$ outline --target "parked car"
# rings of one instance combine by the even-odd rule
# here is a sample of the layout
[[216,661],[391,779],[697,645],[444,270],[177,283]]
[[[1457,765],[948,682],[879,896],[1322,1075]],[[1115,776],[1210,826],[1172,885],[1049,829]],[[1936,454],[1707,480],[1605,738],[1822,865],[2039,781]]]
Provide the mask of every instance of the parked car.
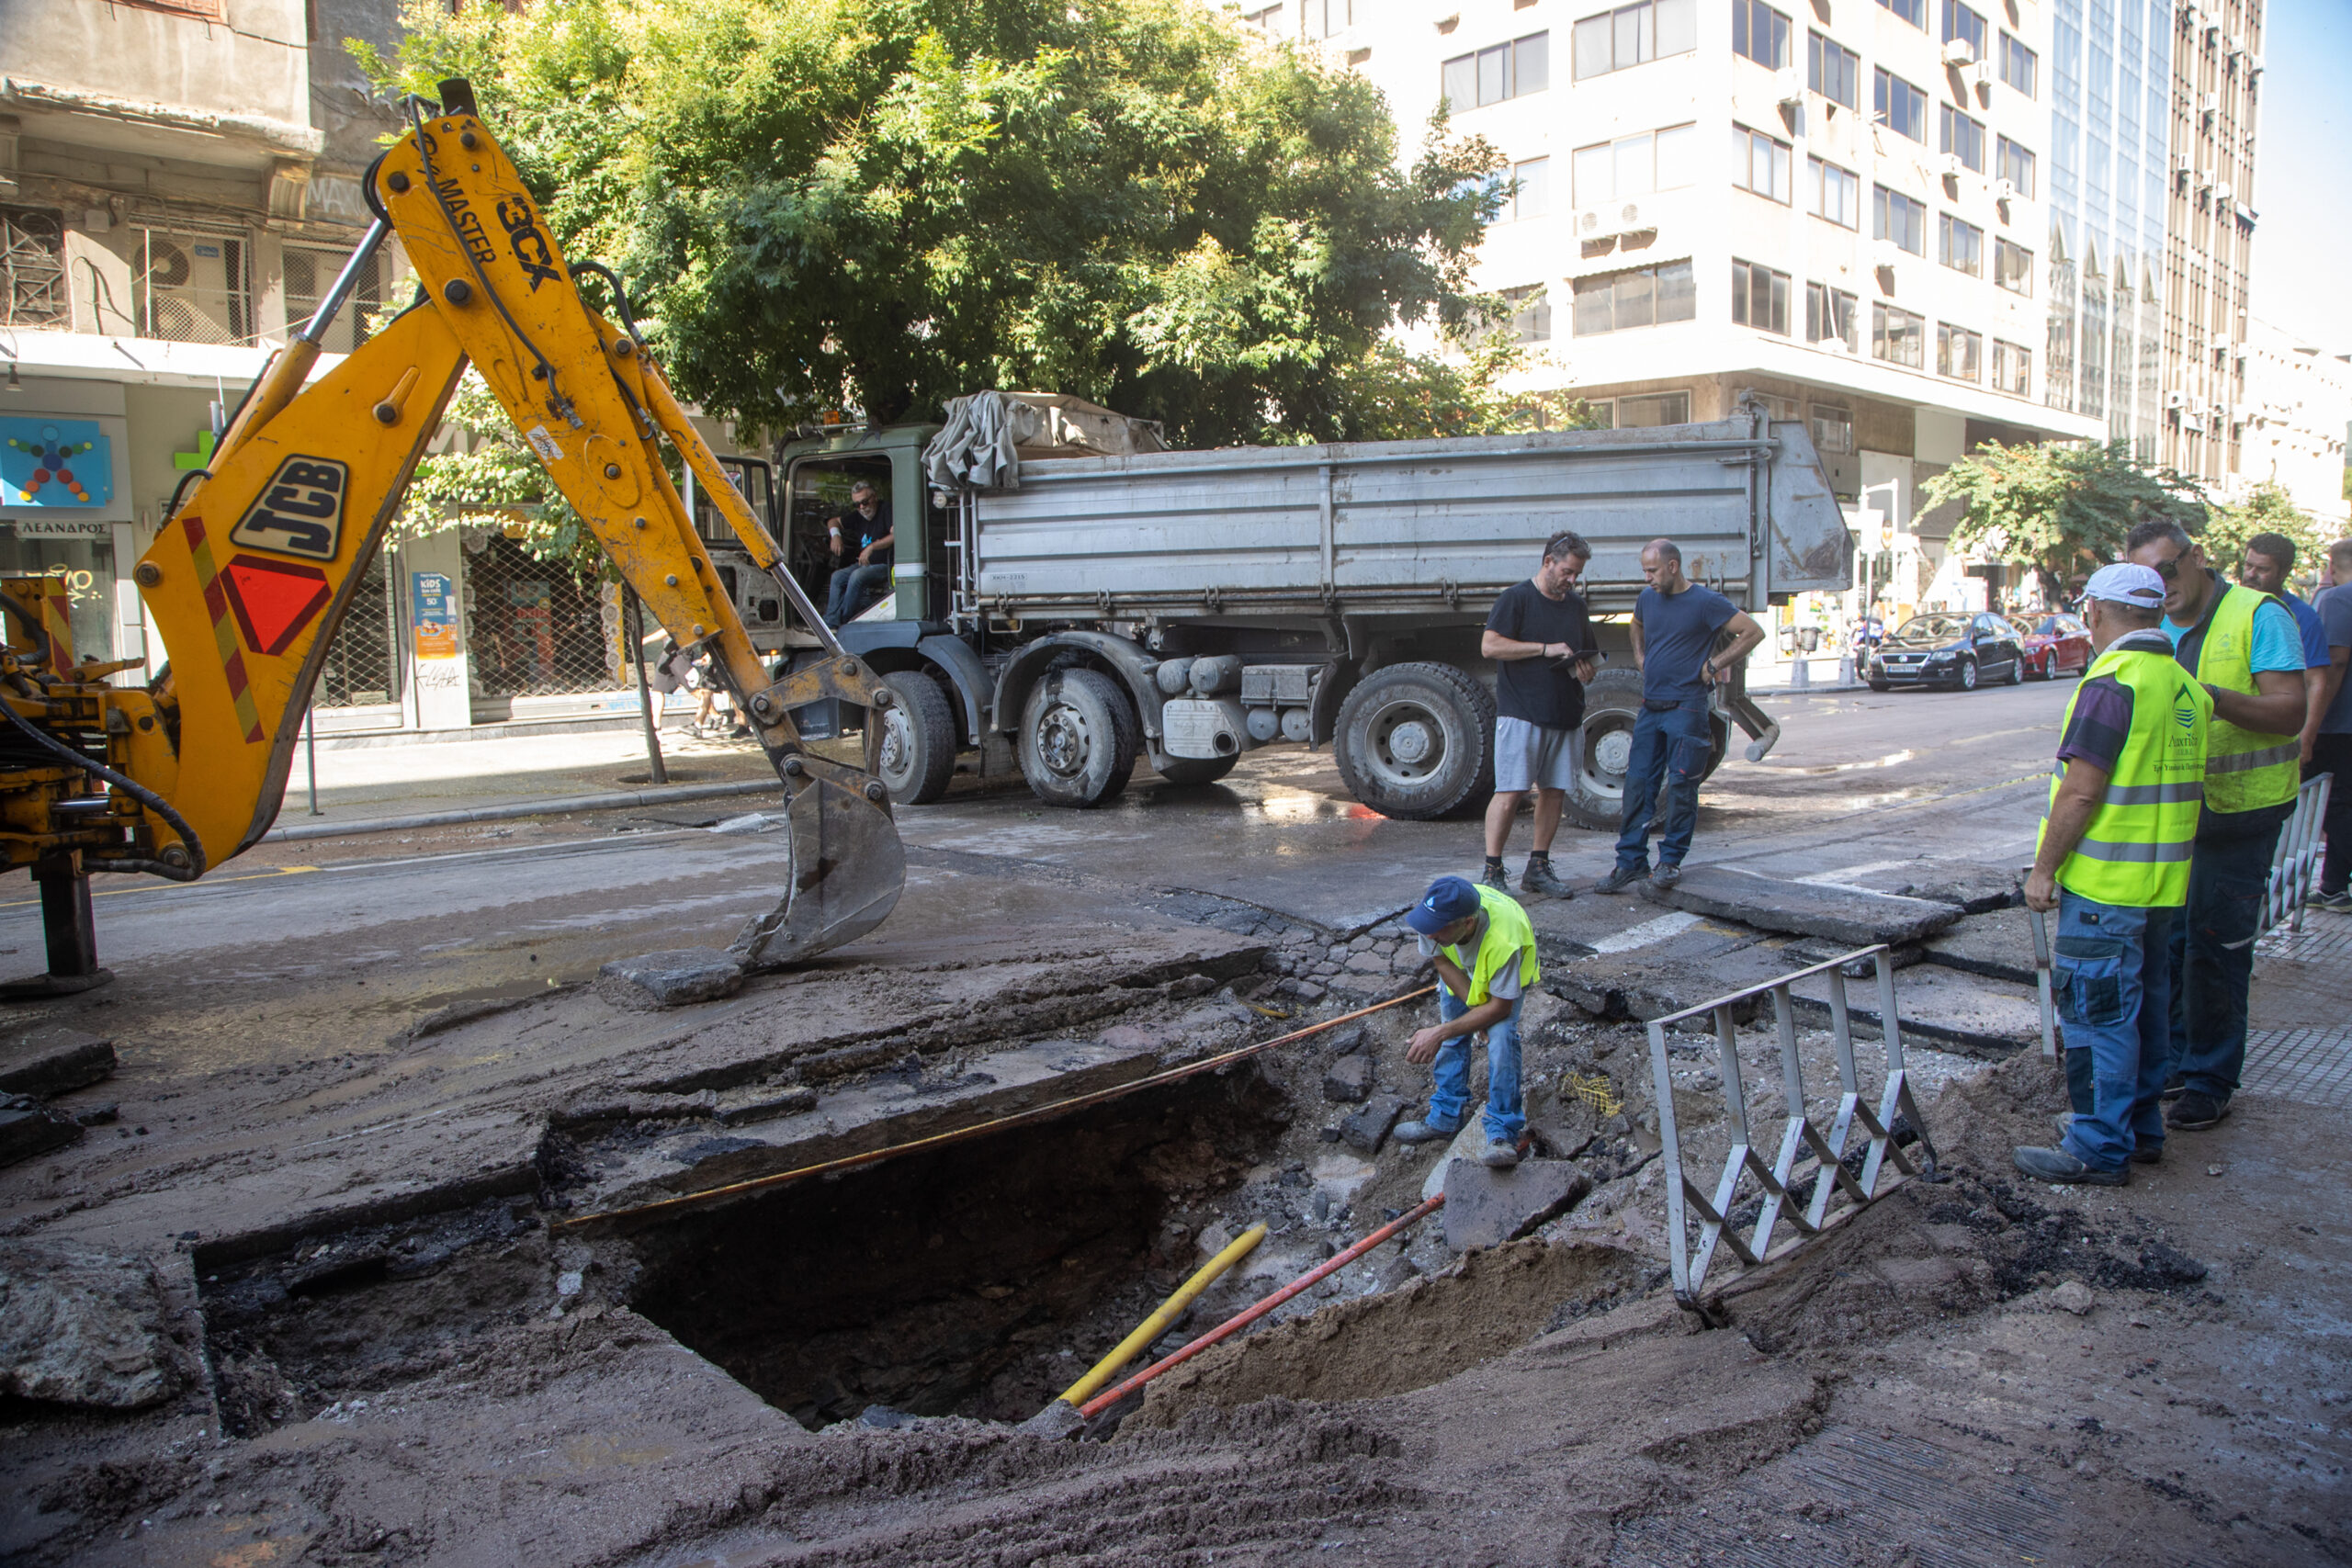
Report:
[[2087,626],[2072,615],[2049,613],[2010,618],[2019,635],[2024,653],[2025,673],[2029,678],[2047,680],[2062,674],[2079,674],[2086,670],[2094,655]]
[[1987,613],[1932,612],[1915,616],[1891,634],[1869,661],[1866,677],[1872,691],[1884,692],[1897,686],[1943,685],[1966,692],[1984,682],[1998,681],[2016,685],[2023,680],[2026,660],[2018,629],[1999,615]]

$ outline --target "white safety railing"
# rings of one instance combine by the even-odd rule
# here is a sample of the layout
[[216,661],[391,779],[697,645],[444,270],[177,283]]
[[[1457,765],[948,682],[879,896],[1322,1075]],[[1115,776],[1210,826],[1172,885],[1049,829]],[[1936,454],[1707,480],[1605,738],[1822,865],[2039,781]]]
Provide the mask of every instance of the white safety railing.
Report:
[[[1906,1079],[1890,951],[1883,944],[1858,950],[1651,1021],[1648,1030],[1667,1186],[1671,1277],[1678,1303],[1704,1314],[1701,1295],[1717,1247],[1727,1245],[1743,1264],[1753,1268],[1773,1256],[1773,1235],[1783,1217],[1799,1235],[1781,1248],[1783,1254],[1881,1196],[1882,1168],[1890,1159],[1905,1177],[1933,1170],[1934,1149]],[[1712,1193],[1686,1174],[1675,1107],[1667,1033],[1675,1023],[1709,1015],[1713,1021],[1730,1148]],[[1772,997],[1787,1112],[1773,1159],[1768,1164],[1751,1138],[1737,1041],[1737,1004],[1768,992]],[[1825,978],[1841,1093],[1835,1119],[1826,1130],[1810,1115],[1797,1038],[1792,986],[1816,976]],[[1857,1063],[1844,968],[1863,960],[1873,960],[1887,1075],[1875,1110],[1866,1101]],[[1815,1163],[1810,1199],[1797,1199],[1790,1189],[1800,1159],[1808,1155]],[[1906,1121],[1926,1157],[1916,1166],[1891,1132],[1899,1115]],[[1745,1235],[1729,1218],[1747,1197],[1761,1198],[1758,1214]],[[1848,1168],[1846,1145],[1858,1122],[1868,1139],[1858,1170]],[[1849,1201],[1834,1217],[1829,1205],[1841,1191]],[[1694,1212],[1699,1223],[1695,1247],[1689,1228]]]
[[2284,920],[2294,932],[2301,930],[2305,906],[2312,888],[2323,854],[2322,829],[2333,784],[2333,773],[2322,773],[2301,785],[2292,814],[2280,833],[2268,877],[2257,935],[2267,933]]

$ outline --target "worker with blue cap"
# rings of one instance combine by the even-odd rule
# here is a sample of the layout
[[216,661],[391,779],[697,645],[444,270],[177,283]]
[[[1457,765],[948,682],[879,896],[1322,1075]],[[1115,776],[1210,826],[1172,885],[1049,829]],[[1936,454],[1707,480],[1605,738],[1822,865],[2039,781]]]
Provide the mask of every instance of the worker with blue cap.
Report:
[[1487,1141],[1481,1161],[1491,1168],[1510,1168],[1519,1163],[1525,1122],[1521,1102],[1519,1017],[1527,991],[1541,979],[1534,937],[1528,915],[1507,893],[1453,875],[1438,877],[1403,919],[1419,937],[1423,956],[1432,959],[1440,984],[1438,1025],[1416,1031],[1406,1052],[1408,1063],[1435,1066],[1429,1111],[1423,1118],[1398,1125],[1394,1136],[1409,1145],[1453,1137],[1463,1127],[1468,1105],[1469,1072],[1474,1043],[1483,1038],[1488,1055],[1488,1093],[1482,1125]]

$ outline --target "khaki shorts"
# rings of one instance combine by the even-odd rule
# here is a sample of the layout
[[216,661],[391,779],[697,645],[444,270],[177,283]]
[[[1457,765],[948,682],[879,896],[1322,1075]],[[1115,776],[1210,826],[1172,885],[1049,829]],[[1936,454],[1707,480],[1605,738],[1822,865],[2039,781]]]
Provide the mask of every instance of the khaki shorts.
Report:
[[1580,728],[1543,728],[1521,719],[1499,716],[1496,721],[1494,751],[1495,786],[1498,792],[1522,792],[1533,788],[1572,791],[1575,787],[1577,754],[1580,748]]

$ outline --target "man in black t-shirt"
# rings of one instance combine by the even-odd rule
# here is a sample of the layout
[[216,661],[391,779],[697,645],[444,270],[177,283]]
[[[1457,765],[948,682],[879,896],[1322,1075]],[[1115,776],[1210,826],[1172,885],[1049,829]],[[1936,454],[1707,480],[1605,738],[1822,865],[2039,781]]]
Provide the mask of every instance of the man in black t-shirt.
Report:
[[1519,804],[1531,788],[1536,792],[1532,852],[1520,883],[1522,892],[1566,898],[1572,890],[1551,868],[1549,852],[1576,774],[1585,683],[1593,674],[1593,643],[1587,604],[1574,591],[1592,553],[1587,541],[1571,531],[1552,536],[1534,577],[1502,592],[1490,612],[1482,636],[1481,655],[1497,662],[1496,791],[1486,816],[1484,884],[1507,890],[1509,878],[1501,858]]

